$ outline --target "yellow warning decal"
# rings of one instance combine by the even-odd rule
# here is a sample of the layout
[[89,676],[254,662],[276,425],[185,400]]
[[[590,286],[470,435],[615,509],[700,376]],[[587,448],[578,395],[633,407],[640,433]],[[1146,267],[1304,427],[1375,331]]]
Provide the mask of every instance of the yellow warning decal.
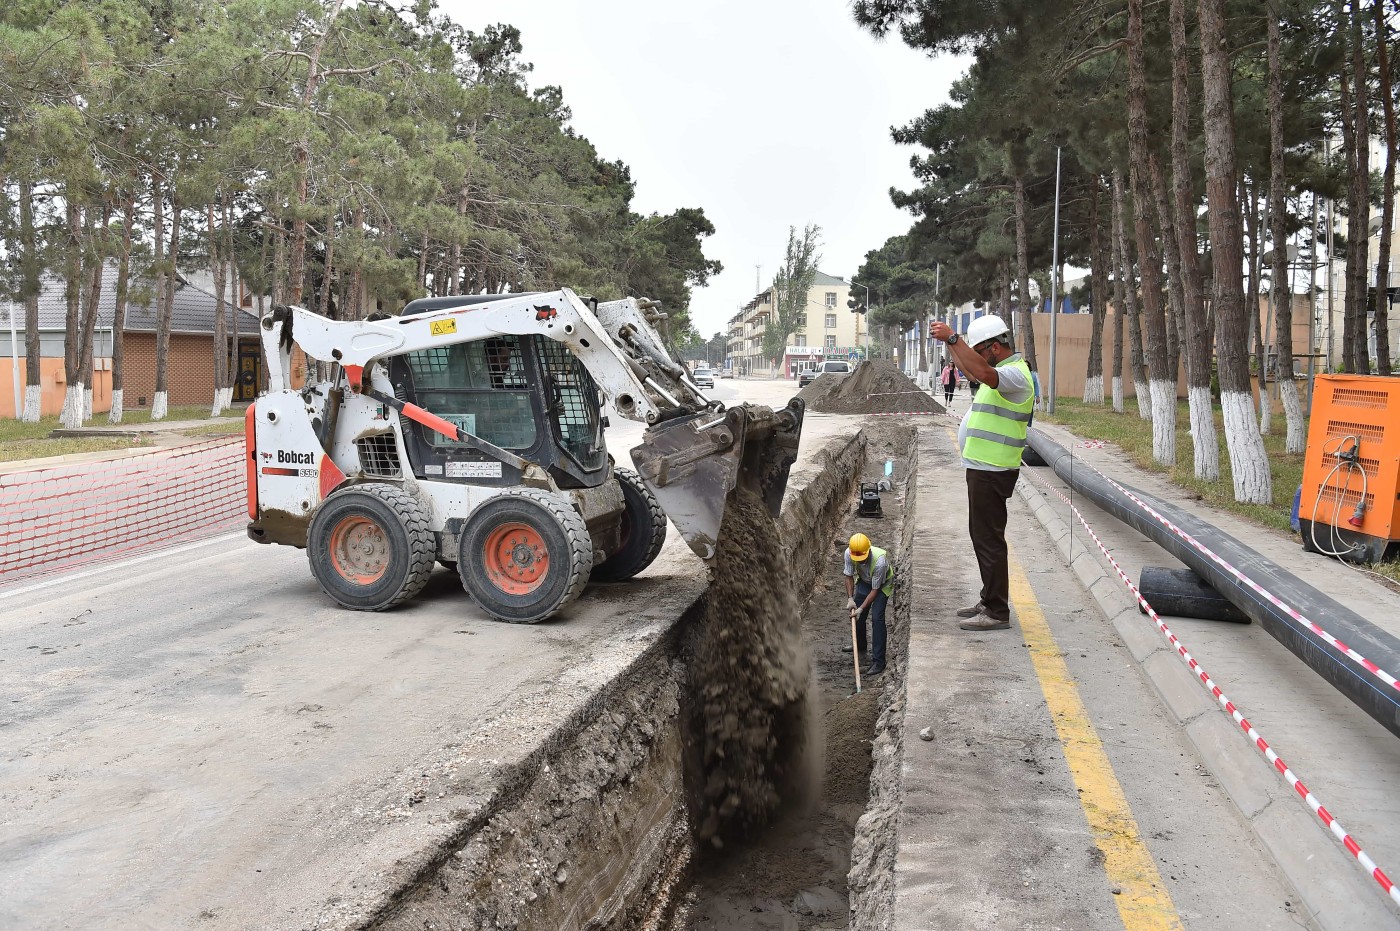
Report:
[[431,335],[438,336],[453,334],[457,332],[457,324],[455,320],[451,319],[446,319],[430,322],[430,331]]

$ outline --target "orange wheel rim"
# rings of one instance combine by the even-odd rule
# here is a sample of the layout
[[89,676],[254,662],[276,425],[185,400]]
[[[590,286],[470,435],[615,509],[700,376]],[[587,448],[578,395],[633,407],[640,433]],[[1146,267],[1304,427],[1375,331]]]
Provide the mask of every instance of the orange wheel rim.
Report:
[[381,525],[368,517],[353,515],[342,518],[333,528],[330,536],[329,555],[335,571],[349,582],[360,585],[370,585],[380,580],[386,572],[392,559],[387,538]]
[[549,566],[549,553],[544,540],[536,529],[524,523],[512,522],[500,525],[493,529],[486,539],[483,562],[487,576],[496,587],[509,595],[527,595],[539,588],[548,576]]

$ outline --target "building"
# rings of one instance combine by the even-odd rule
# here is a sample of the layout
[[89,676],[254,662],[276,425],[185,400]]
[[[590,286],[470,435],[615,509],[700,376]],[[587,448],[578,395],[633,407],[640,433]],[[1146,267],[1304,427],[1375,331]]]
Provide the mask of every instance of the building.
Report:
[[794,378],[802,371],[829,357],[854,358],[863,357],[867,337],[866,316],[852,312],[847,303],[851,296],[852,286],[842,279],[817,271],[806,296],[806,316],[803,325],[787,339],[783,357],[776,365],[763,351],[763,336],[775,311],[777,296],[776,286],[771,286],[757,295],[728,321],[727,363],[737,374]]
[[[192,286],[181,276],[174,296],[167,373],[167,399],[170,406],[212,404],[214,388],[214,330],[216,302],[212,294]],[[40,281],[39,312],[42,399],[40,412],[46,416],[60,413],[66,389],[65,356],[66,299],[64,279],[47,276]],[[126,409],[150,407],[155,393],[156,325],[154,302],[128,302],[123,330],[123,396]],[[224,350],[240,375],[233,400],[253,400],[263,379],[260,341],[255,314],[248,306],[239,311],[225,303],[227,341]],[[109,411],[111,402],[113,329],[117,270],[114,262],[105,268],[94,338],[93,414]],[[17,369],[22,401],[25,378],[25,312],[21,302],[0,304],[0,347],[11,337],[0,357],[0,418],[15,416],[14,373]],[[146,297],[155,291],[151,282],[132,279],[131,292]]]

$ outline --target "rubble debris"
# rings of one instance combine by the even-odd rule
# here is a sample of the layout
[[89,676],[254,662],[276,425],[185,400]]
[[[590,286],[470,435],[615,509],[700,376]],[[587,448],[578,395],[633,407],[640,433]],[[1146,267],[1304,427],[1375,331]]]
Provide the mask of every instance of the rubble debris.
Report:
[[944,413],[944,407],[891,362],[884,360],[872,360],[858,364],[853,373],[847,376],[823,373],[797,395],[806,402],[809,410],[826,413],[853,414]]

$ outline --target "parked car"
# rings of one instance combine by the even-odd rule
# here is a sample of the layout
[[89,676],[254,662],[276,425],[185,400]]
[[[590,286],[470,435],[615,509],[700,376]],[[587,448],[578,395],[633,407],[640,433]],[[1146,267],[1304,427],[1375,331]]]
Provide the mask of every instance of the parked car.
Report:
[[692,375],[692,378],[698,388],[714,388],[715,383],[713,371],[704,365],[696,368]]
[[724,368],[719,371],[718,377],[724,379],[731,379],[735,377],[735,373],[733,368]]
[[799,388],[804,388],[820,375],[825,374],[833,374],[843,378],[853,370],[851,364],[845,360],[828,360],[820,363],[814,368],[803,371],[799,376]]

